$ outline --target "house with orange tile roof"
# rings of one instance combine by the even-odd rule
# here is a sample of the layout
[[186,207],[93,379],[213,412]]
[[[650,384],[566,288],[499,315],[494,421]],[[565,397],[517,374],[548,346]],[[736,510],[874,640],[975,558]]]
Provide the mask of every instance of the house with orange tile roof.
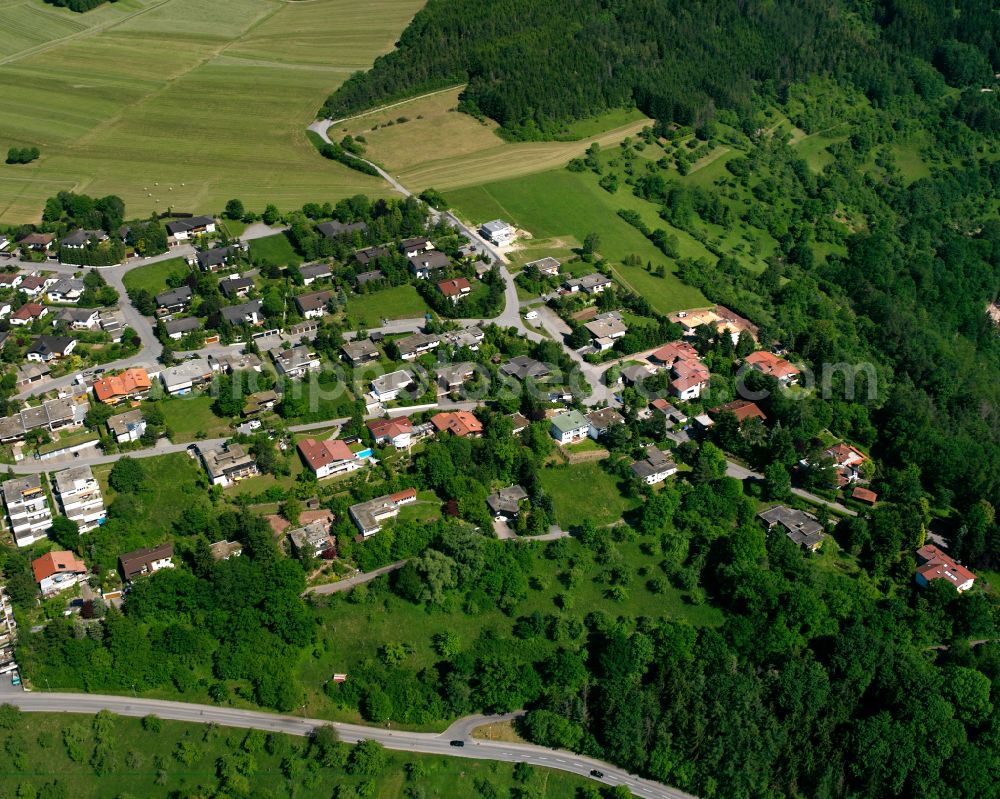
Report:
[[93,388],[95,398],[102,403],[110,405],[118,405],[124,402],[142,399],[147,396],[151,387],[151,380],[146,370],[138,367],[132,367],[118,374],[107,376],[95,382]]
[[38,584],[43,595],[50,595],[64,591],[75,585],[86,576],[87,570],[86,564],[71,551],[52,551],[32,561],[32,568],[35,580]]
[[975,575],[942,550],[931,544],[926,544],[916,551],[918,565],[915,575],[915,581],[922,587],[927,587],[933,580],[944,580],[955,587],[957,591],[963,592],[972,588],[976,579]]
[[366,424],[376,444],[381,445],[391,444],[398,449],[404,449],[412,444],[412,437],[414,430],[411,420],[406,416],[370,420]]
[[458,411],[454,412],[441,412],[431,417],[431,422],[437,432],[451,431],[456,437],[480,437],[483,430],[482,424],[472,413],[465,411]]
[[751,353],[744,358],[744,363],[754,370],[775,378],[780,382],[790,385],[797,383],[800,370],[788,361],[770,352],[761,350]]
[[762,422],[766,421],[767,417],[759,407],[753,402],[741,399],[710,409],[709,412],[712,416],[727,412],[733,413],[740,423],[749,418],[759,418]]
[[299,441],[298,448],[300,455],[307,466],[312,469],[318,479],[346,473],[360,469],[368,462],[368,458],[359,458],[357,453],[353,452],[344,441],[337,439],[329,439],[320,441],[310,438]]

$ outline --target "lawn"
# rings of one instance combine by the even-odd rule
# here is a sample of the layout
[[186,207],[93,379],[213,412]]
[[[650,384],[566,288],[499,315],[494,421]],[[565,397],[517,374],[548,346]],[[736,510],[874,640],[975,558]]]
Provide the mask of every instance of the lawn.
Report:
[[381,319],[397,319],[422,318],[431,310],[414,287],[408,283],[367,294],[349,296],[347,309],[348,325],[350,329],[377,327],[381,325]]
[[260,211],[270,201],[286,211],[308,201],[332,200],[361,192],[386,197],[389,188],[381,181],[320,157],[304,134],[326,96],[355,71],[368,68],[376,57],[390,50],[423,0],[377,0],[361,4],[347,0],[315,0],[306,4],[271,0],[119,0],[82,15],[54,8],[36,0],[0,4],[0,139],[12,146],[38,146],[42,154],[38,162],[20,167],[0,166],[0,222],[12,224],[39,220],[46,198],[61,190],[84,191],[95,196],[113,193],[123,197],[130,215],[142,216],[171,209],[195,213],[219,212],[229,198],[238,197],[252,210]]
[[301,264],[303,259],[295,251],[287,236],[283,232],[274,235],[252,240],[249,244],[249,255],[254,262],[259,262],[280,266],[286,266],[292,264],[297,266]]
[[570,528],[588,519],[600,526],[620,521],[624,513],[637,507],[639,501],[622,496],[614,478],[601,469],[597,462],[589,462],[567,466],[556,466],[543,469],[540,475],[541,484],[552,499],[557,520],[564,529]]
[[[594,175],[570,172],[564,168],[452,192],[447,195],[462,215],[477,224],[493,218],[503,218],[530,232],[533,239],[555,240],[569,238],[580,241],[593,231],[600,237],[599,253],[612,262],[617,278],[636,293],[646,297],[657,310],[665,314],[680,309],[706,306],[708,302],[698,290],[681,282],[674,273],[675,263],[660,252],[638,231],[617,215],[619,207],[637,210],[651,226],[666,227],[656,216],[656,208],[623,190],[613,195],[599,188]],[[682,231],[670,231],[676,233],[681,243],[681,255],[695,257],[708,254],[708,250]],[[649,273],[641,266],[625,266],[622,262],[631,254],[638,255],[644,265],[647,261],[667,267],[666,277],[661,278]],[[524,242],[525,247],[533,247],[532,242]]]
[[166,399],[159,402],[159,408],[163,412],[166,426],[171,433],[171,440],[176,443],[195,440],[199,433],[205,433],[202,437],[213,438],[226,436],[231,434],[229,422],[216,416],[211,407],[213,400],[211,396],[194,394]]
[[[0,776],[0,792],[5,796],[49,795],[42,786],[60,783],[76,799],[135,796],[163,799],[170,796],[215,795],[220,760],[240,750],[247,730],[161,720],[159,731],[145,730],[140,719],[114,716],[111,735],[116,744],[107,774],[98,777],[89,761],[94,748],[93,715],[33,714],[22,714],[12,736],[24,758],[22,768],[9,758]],[[387,751],[386,766],[362,795],[375,799],[394,799],[403,795],[408,763],[422,766],[419,782],[425,796],[467,799],[484,795],[476,787],[485,782],[507,797],[519,784],[513,778],[513,763]],[[271,796],[294,796],[300,799],[327,799],[337,785],[351,790],[350,796],[371,778],[346,775],[342,769],[319,767],[314,774],[290,781],[283,775],[282,760],[290,754],[300,754],[307,742],[301,737],[275,734],[267,748],[253,751],[253,789],[256,794]],[[533,767],[527,786],[538,799],[573,799],[589,780],[562,772]],[[71,760],[64,742],[64,730],[80,730],[83,735],[84,762]],[[181,745],[194,753],[189,763],[183,763],[173,755]]]
[[164,291],[168,288],[167,280],[170,276],[178,273],[185,274],[191,269],[183,257],[177,257],[135,268],[127,273],[123,279],[124,285],[128,291],[134,291],[145,290],[154,295]]

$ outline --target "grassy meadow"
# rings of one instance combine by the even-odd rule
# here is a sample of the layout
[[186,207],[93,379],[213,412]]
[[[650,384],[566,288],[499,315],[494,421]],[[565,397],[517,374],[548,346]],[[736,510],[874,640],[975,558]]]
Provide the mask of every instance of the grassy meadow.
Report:
[[0,166],[0,223],[37,221],[46,198],[61,189],[122,196],[131,215],[171,209],[196,213],[218,211],[233,196],[258,211],[269,201],[284,209],[362,192],[379,196],[389,191],[381,181],[320,158],[304,134],[326,96],[354,71],[366,68],[379,55],[389,50],[421,3],[417,0],[378,0],[363,4],[342,0],[314,0],[308,3],[273,0],[120,0],[81,15],[52,7],[39,0],[0,1],[0,140],[9,146],[38,146],[42,157],[31,165]]

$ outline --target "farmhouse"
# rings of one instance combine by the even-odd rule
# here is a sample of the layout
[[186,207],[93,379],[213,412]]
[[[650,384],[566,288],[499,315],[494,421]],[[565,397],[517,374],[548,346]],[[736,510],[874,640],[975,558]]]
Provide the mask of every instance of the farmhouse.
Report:
[[785,529],[787,537],[798,545],[815,552],[821,545],[825,537],[824,528],[812,514],[782,506],[776,506],[757,514],[769,532],[779,525]]
[[78,524],[81,533],[96,529],[104,520],[106,515],[103,498],[100,487],[89,466],[81,466],[62,470],[55,475],[54,488],[65,516]]
[[482,237],[494,244],[498,246],[505,246],[509,244],[514,240],[516,233],[515,229],[507,222],[500,220],[494,220],[480,225],[479,232]]
[[52,551],[32,561],[32,569],[35,580],[38,584],[41,592],[44,596],[50,596],[73,587],[86,577],[87,569],[86,564],[70,551]]
[[439,251],[429,251],[431,252],[421,253],[408,258],[410,265],[410,270],[415,274],[417,278],[426,279],[430,277],[433,272],[439,271],[447,268],[450,264],[450,260],[446,254]]
[[589,433],[590,423],[579,411],[570,410],[551,417],[550,423],[550,435],[561,444],[569,444],[587,437]]
[[125,443],[139,440],[146,430],[146,421],[140,409],[136,408],[127,412],[109,417],[107,421],[108,430],[118,443]]
[[154,547],[144,548],[120,555],[119,560],[120,569],[123,577],[127,582],[131,582],[138,577],[151,574],[165,568],[173,568],[172,558],[174,553],[173,543],[165,543]]
[[298,442],[298,451],[304,462],[315,474],[318,479],[361,469],[368,461],[368,457],[360,458],[352,451],[344,441],[337,439],[329,439],[320,441],[310,438]]
[[471,293],[471,287],[467,278],[463,277],[439,281],[437,287],[441,294],[455,304]]
[[308,347],[300,345],[273,355],[274,361],[279,373],[290,379],[298,379],[304,377],[307,373],[320,370],[321,362],[319,356]]
[[349,510],[349,514],[363,537],[368,537],[378,532],[381,528],[383,522],[398,515],[400,509],[403,505],[415,502],[417,498],[416,489],[410,488],[388,495],[378,497],[368,501],[352,505]]
[[95,381],[93,388],[95,398],[100,402],[111,405],[117,405],[126,401],[135,401],[146,397],[151,387],[151,380],[146,370],[138,367],[133,367],[123,371],[119,374],[109,375]]
[[922,587],[927,587],[933,580],[945,580],[961,592],[971,589],[976,579],[975,575],[942,550],[931,544],[924,544],[916,553],[918,566],[915,575],[915,581]]
[[396,449],[404,449],[410,446],[414,430],[411,420],[406,416],[371,420],[366,423],[376,445],[382,446],[391,443]]
[[661,482],[678,471],[676,464],[662,451],[654,445],[648,445],[646,458],[632,463],[630,468],[633,474],[648,485],[655,485]]
[[70,337],[60,336],[43,335],[35,338],[26,354],[27,360],[37,362],[50,362],[63,358],[70,354],[77,344],[76,339]]
[[230,442],[217,446],[195,445],[212,485],[229,486],[238,481],[259,474],[259,470],[253,457],[245,451],[242,445]]
[[174,243],[186,241],[195,236],[216,232],[216,221],[212,217],[204,216],[194,216],[187,218],[172,220],[165,225],[168,236]]

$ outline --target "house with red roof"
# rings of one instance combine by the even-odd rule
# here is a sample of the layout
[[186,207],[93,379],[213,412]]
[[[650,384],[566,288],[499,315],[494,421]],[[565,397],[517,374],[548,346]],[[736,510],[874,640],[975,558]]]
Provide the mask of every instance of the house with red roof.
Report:
[[44,306],[36,303],[25,303],[13,313],[10,320],[12,325],[29,325],[47,315],[48,311]]
[[690,343],[677,341],[670,343],[650,354],[649,361],[670,371],[673,378],[670,385],[671,392],[681,400],[697,399],[709,385],[710,375],[708,368],[701,361],[697,351]]
[[733,413],[737,420],[741,423],[747,419],[756,418],[766,422],[767,417],[759,407],[753,402],[741,399],[710,409],[709,413],[714,416],[726,412]]
[[50,595],[67,590],[85,578],[87,571],[86,564],[71,551],[52,551],[32,561],[32,568],[35,580],[38,584],[43,595]]
[[358,453],[353,452],[344,441],[337,439],[329,439],[320,441],[310,438],[298,442],[298,451],[304,462],[315,474],[318,479],[346,473],[361,469],[368,460],[368,456],[359,458]]
[[966,591],[972,588],[976,578],[974,574],[933,544],[924,544],[916,553],[918,566],[915,575],[915,581],[922,587],[927,587],[933,580],[945,580],[960,592]]
[[751,368],[764,374],[773,377],[783,384],[793,385],[797,382],[800,370],[788,361],[768,351],[759,351],[748,354],[744,359],[744,363]]
[[454,412],[441,412],[431,417],[431,422],[437,432],[449,431],[458,437],[481,437],[483,429],[482,423],[471,413],[466,411],[458,411]]
[[453,303],[457,304],[459,300],[471,293],[471,286],[467,278],[463,277],[458,278],[443,280],[437,283],[438,290],[448,299]]
[[380,446],[391,444],[398,449],[404,449],[410,446],[414,430],[411,420],[406,416],[400,417],[370,420],[366,424],[376,444]]

